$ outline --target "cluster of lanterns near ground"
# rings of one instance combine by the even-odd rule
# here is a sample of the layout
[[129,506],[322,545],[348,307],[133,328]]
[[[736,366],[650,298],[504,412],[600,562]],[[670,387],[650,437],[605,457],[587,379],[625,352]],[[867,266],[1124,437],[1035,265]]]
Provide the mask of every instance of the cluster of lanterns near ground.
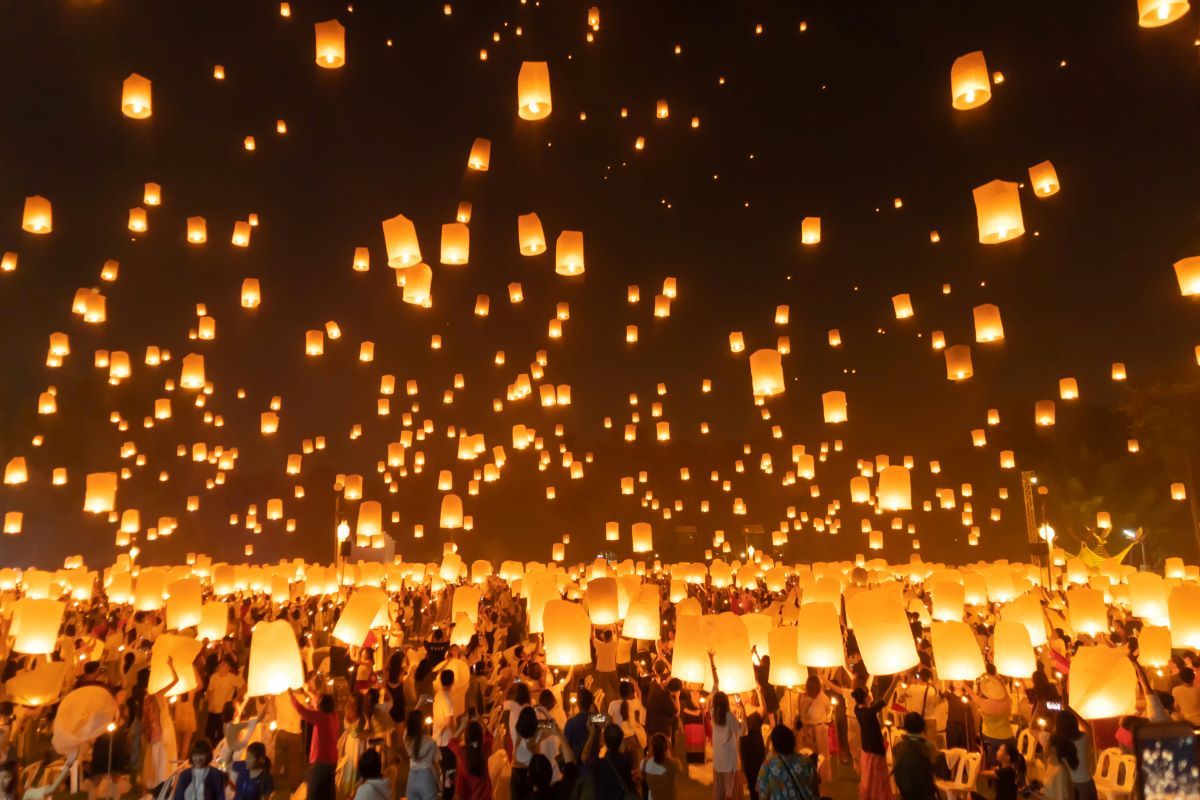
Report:
[[[55,381],[55,372],[75,359],[92,363],[101,386],[149,386],[153,401],[134,411],[112,399],[104,420],[125,436],[117,451],[94,455],[83,470],[42,457],[43,432],[39,429],[29,442],[5,442],[6,459],[3,472],[4,534],[19,535],[32,520],[26,517],[30,493],[68,491],[72,504],[110,526],[116,546],[127,553],[171,535],[185,516],[196,513],[219,488],[238,479],[238,453],[269,441],[286,441],[290,451],[275,472],[276,489],[228,514],[229,524],[257,535],[270,525],[289,533],[298,529],[294,510],[315,487],[306,484],[312,462],[326,450],[325,435],[297,435],[289,420],[289,398],[259,386],[250,398],[246,389],[215,380],[213,352],[226,345],[224,317],[200,298],[191,299],[196,315],[183,321],[171,346],[149,342],[132,343],[123,335],[119,348],[93,347],[91,335],[110,324],[112,287],[126,279],[118,259],[105,259],[97,284],[69,288],[72,330],[47,330],[46,386],[28,387],[30,413],[47,422],[74,406],[71,381]],[[554,347],[574,337],[573,304],[555,297],[552,317],[536,321],[543,334],[531,358],[501,348],[453,363],[450,381],[437,386],[386,370],[386,331],[353,331],[347,320],[331,319],[319,309],[306,309],[303,336],[292,344],[309,361],[348,359],[378,379],[379,391],[362,405],[364,414],[396,419],[389,438],[369,440],[375,470],[335,465],[334,491],[348,504],[336,536],[359,547],[382,549],[386,535],[424,538],[427,526],[446,534],[475,531],[474,499],[516,471],[544,472],[563,482],[592,480],[595,452],[569,448],[566,437],[581,429],[609,433],[618,446],[650,442],[666,453],[681,436],[681,423],[671,415],[676,398],[685,393],[688,403],[713,392],[713,377],[701,374],[686,391],[659,381],[652,393],[628,391],[628,409],[616,409],[600,419],[580,419],[572,414],[587,387],[567,382],[559,365],[570,358]],[[704,471],[694,463],[673,463],[680,482],[710,478],[711,494],[687,504],[642,464],[629,464],[618,485],[596,486],[594,492],[639,499],[638,522],[594,520],[587,531],[575,531],[587,543],[616,542],[635,555],[653,554],[656,549],[655,529],[668,528],[683,513],[704,515],[717,505],[737,517],[759,516],[739,489],[750,475],[801,494],[769,523],[772,546],[781,547],[798,531],[837,533],[844,525],[862,528],[857,545],[881,551],[895,530],[906,533],[912,549],[920,549],[915,513],[953,510],[960,515],[971,545],[978,542],[984,518],[996,523],[1003,516],[1000,507],[974,509],[971,482],[942,477],[939,461],[857,449],[849,471],[830,462],[831,454],[847,451],[840,432],[851,428],[860,413],[859,401],[845,386],[798,383],[803,372],[792,355],[793,341],[811,333],[791,306],[773,301],[761,312],[777,335],[762,336],[763,325],[715,333],[723,357],[745,362],[737,396],[761,418],[784,455],[744,443],[741,456],[725,470]],[[344,243],[344,275],[364,274],[385,265],[394,277],[394,298],[405,313],[419,314],[439,303],[439,283],[468,275],[493,256],[472,233],[472,224],[494,210],[465,198],[435,227],[424,223],[420,210],[397,205],[370,221],[373,240]],[[569,664],[581,645],[576,635],[584,608],[575,601],[585,597],[591,622],[618,614],[627,627],[650,636],[657,632],[657,603],[640,579],[648,568],[627,569],[612,578],[599,573],[600,566],[563,568],[580,550],[571,547],[571,533],[564,533],[541,555],[550,561],[539,569],[522,567],[519,590],[526,599],[546,599],[536,612],[546,626],[546,646]],[[962,185],[957,204],[968,218],[973,209],[976,225],[972,238],[994,253],[1027,235],[1038,203],[1053,204],[1072,191],[1070,154],[1055,154],[1058,165],[1047,159],[1003,173],[976,186]],[[552,287],[581,285],[593,271],[604,270],[603,249],[597,247],[586,218],[561,222],[548,201],[540,209],[550,224],[544,223],[535,204],[506,207],[499,213],[513,240],[507,255],[519,255],[525,264],[544,266],[537,282],[554,281]],[[213,221],[170,204],[176,187],[167,182],[138,181],[141,205],[121,210],[121,234],[136,238],[169,227],[188,253],[221,246],[253,251],[259,239],[259,214],[242,211],[235,220],[213,214]],[[193,565],[168,571],[157,585],[148,566],[134,583],[132,560],[104,574],[107,591],[133,590],[128,602],[152,604],[166,598],[190,624],[204,625],[206,606],[199,606],[201,585],[220,595],[246,590],[250,566],[215,565],[209,573]],[[566,59],[531,48],[521,58],[502,63],[513,101],[506,101],[504,126],[537,126],[565,114],[575,115],[573,88]],[[1020,325],[1019,310],[982,301],[958,308],[959,317],[973,325],[974,341],[955,341],[942,330],[931,331],[926,341],[934,351],[930,377],[955,383],[970,381],[988,363],[978,354],[1004,345],[1007,329]],[[904,616],[876,613],[877,609],[903,606],[893,594],[901,584],[873,581],[882,585],[846,596],[846,613],[872,669],[882,673],[903,670],[916,655],[893,640],[905,626]],[[702,652],[714,636],[740,651],[735,655],[717,655],[734,675],[744,667],[750,640],[761,650],[792,650],[795,636],[785,625],[755,632],[720,628],[727,623],[716,619],[711,630],[683,615],[680,622],[680,672],[704,680],[685,654]],[[642,314],[637,321],[621,325],[622,344],[629,353],[644,345],[649,327],[669,324],[674,303],[684,303],[690,278],[683,267],[678,274],[626,287],[624,304]],[[980,116],[980,107],[1005,103],[1004,72],[994,71],[983,51],[974,49],[947,63],[950,114]],[[1094,634],[1106,626],[1106,604],[1128,602],[1147,610],[1145,590],[1131,575],[1107,575],[1102,586],[1087,579],[1067,593],[1069,616],[1074,629]],[[135,71],[113,85],[108,107],[113,116],[122,115],[131,129],[153,125],[172,96],[147,68],[148,77]],[[959,625],[963,599],[948,589],[934,595],[933,645],[947,654],[948,672],[965,675],[978,670],[978,655],[962,644],[970,638]],[[311,62],[306,59],[303,68],[346,72],[319,72],[328,79],[354,71],[358,62],[348,46],[346,23],[353,25],[352,9],[341,19],[315,20],[304,26],[303,39],[312,38]],[[36,589],[27,572],[22,580],[20,652],[45,653],[40,621],[62,611],[55,591]],[[1064,376],[1041,397],[1027,399],[1029,410],[1018,423],[1033,429],[1052,429],[1089,387],[1073,376]],[[474,181],[486,181],[520,156],[494,138],[470,133],[454,156]],[[785,672],[801,665],[818,666],[841,656],[833,642],[836,621],[824,604],[804,600],[793,609],[813,631],[829,631],[829,641],[804,642],[797,662],[781,661],[778,668]],[[822,580],[838,583],[837,595],[827,595],[828,602],[840,601],[852,566],[840,565],[824,574],[776,565],[760,552],[756,560],[729,568],[739,584],[745,569],[770,583],[773,576],[804,583],[806,574],[821,592]],[[505,392],[482,400],[496,420],[483,431],[472,428],[456,415],[456,400],[475,400],[476,375],[485,367],[505,374]],[[829,238],[847,235],[838,215],[815,208],[796,215],[794,236],[798,252],[819,252]],[[72,235],[55,227],[53,198],[37,194],[32,186],[24,199],[18,234],[14,216],[10,237],[51,237]],[[880,316],[899,325],[916,325],[928,307],[922,293],[894,289],[874,300]],[[421,473],[438,475],[436,489],[429,494],[429,513],[418,522],[403,518],[387,504]],[[269,278],[242,273],[235,296],[238,314],[261,315],[276,301]],[[1188,0],[1131,0],[1139,27],[1158,28],[1182,19],[1190,11]],[[181,499],[174,506],[128,501],[122,485],[144,469]],[[350,585],[375,585],[390,579],[452,582],[463,576],[443,564],[416,570],[387,568],[387,576],[352,580]],[[659,97],[645,113],[646,120],[672,124],[681,118],[695,131],[701,124],[682,99]],[[1011,656],[1013,675],[1022,672],[1031,642],[1010,620],[997,625],[996,639]],[[735,553],[723,530],[714,530],[702,546],[706,567],[698,567],[714,584],[728,576],[720,574],[721,558]],[[1181,255],[1172,268],[1184,303],[1200,298],[1200,255]],[[814,447],[802,434],[774,419],[773,412],[786,404],[803,409],[804,418],[825,437]],[[962,433],[976,449],[997,445],[1000,412],[990,408],[985,419]],[[299,585],[314,586],[313,572],[328,578],[320,567],[271,568],[267,581],[281,579],[283,595]],[[477,293],[464,315],[488,319],[504,304],[502,294]],[[179,441],[172,429],[177,419],[194,416],[213,432],[203,440]],[[225,416],[234,401],[252,404],[250,433],[225,427]],[[290,666],[270,675],[256,675],[251,657],[251,683],[269,694],[290,683]],[[255,638],[255,654],[286,650],[285,633],[266,626]],[[157,455],[145,440],[159,435],[179,461],[200,471],[186,475]],[[588,44],[601,32],[601,8],[590,7],[578,22]],[[1005,476],[1023,460],[1020,451],[998,448],[993,467]],[[513,280],[506,285],[508,305],[519,311],[527,301],[524,282]],[[835,351],[853,338],[848,326],[817,334]],[[0,274],[18,272],[24,265],[20,246],[0,259]],[[426,348],[433,353],[454,340],[457,332],[449,324],[446,331],[431,335]],[[1172,501],[1188,501],[1188,487],[1182,475],[1164,488]],[[656,566],[651,572],[686,575],[675,580],[692,581],[692,565]],[[978,589],[969,576],[986,574],[984,568],[937,584]],[[266,137],[260,132],[239,139],[246,154],[260,149]],[[236,67],[212,66],[213,81],[234,81]],[[55,574],[55,587],[83,592],[66,571]],[[1186,584],[1161,593],[1156,620],[1167,620],[1167,599]],[[355,592],[343,620],[354,619],[364,593]],[[1126,364],[1117,361],[1110,370],[1113,382],[1126,381]],[[632,150],[643,151],[654,142],[639,134],[632,141]],[[621,584],[620,577],[637,577],[644,595]],[[1108,510],[1097,514],[1096,528],[1112,528]],[[545,487],[545,502],[553,502],[559,493],[552,480]],[[280,117],[273,125],[277,136],[288,135],[288,122]],[[352,441],[367,436],[361,424],[355,424],[347,434]],[[711,423],[705,419],[690,435],[708,436]],[[1111,666],[1097,655],[1094,670],[1101,675]],[[1022,580],[1037,583],[1041,578],[1013,567]],[[294,10],[282,2],[279,16],[291,20]],[[1168,277],[1172,265],[1158,264],[1149,267]],[[1187,576],[1168,575],[1168,582],[1195,578],[1190,571]],[[936,89],[941,104],[947,100],[940,79]],[[1192,624],[1170,620],[1172,632]],[[931,230],[928,240],[936,245],[943,234]],[[595,374],[595,381],[619,380],[613,375]],[[247,558],[255,553],[252,541],[244,544]],[[1136,440],[1130,440],[1128,453],[1140,452]],[[997,503],[1009,500],[1007,488],[1002,488]],[[1066,577],[1074,585],[1070,564],[1065,563]],[[897,210],[905,205],[899,196],[891,202]],[[426,347],[409,341],[405,344],[413,351]],[[341,346],[344,325],[350,348]],[[450,443],[448,449],[433,444],[442,438]],[[448,559],[459,546],[447,543]],[[487,48],[480,50],[480,61],[489,59]],[[585,259],[585,238],[592,249]],[[927,583],[932,570],[918,579]],[[220,582],[232,574],[234,584]],[[1199,344],[1193,358],[1200,364]]]

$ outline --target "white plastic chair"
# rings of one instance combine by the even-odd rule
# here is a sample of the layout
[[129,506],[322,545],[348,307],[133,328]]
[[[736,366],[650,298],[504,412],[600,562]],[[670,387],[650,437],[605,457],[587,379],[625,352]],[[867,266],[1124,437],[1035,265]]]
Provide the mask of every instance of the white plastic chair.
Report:
[[964,752],[957,760],[957,768],[952,770],[953,776],[952,781],[937,781],[936,784],[939,791],[947,800],[966,800],[974,791],[981,763],[981,755],[977,752]]

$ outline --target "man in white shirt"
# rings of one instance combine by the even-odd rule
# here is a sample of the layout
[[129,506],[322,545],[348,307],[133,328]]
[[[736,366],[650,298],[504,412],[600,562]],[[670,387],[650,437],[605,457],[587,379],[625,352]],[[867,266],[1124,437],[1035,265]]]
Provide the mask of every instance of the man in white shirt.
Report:
[[1196,686],[1194,669],[1183,667],[1179,673],[1181,684],[1174,687],[1171,693],[1174,699],[1176,716],[1194,726],[1200,726],[1200,687]]
[[293,791],[299,786],[306,772],[306,754],[301,720],[287,694],[280,694],[273,698],[275,730],[273,765],[276,788],[290,796]]
[[439,688],[434,697],[432,707],[432,737],[439,747],[442,767],[442,796],[448,800],[453,794],[456,775],[456,759],[448,744],[456,733],[457,719],[452,693],[455,677],[453,670],[443,669],[439,676]]
[[210,741],[220,741],[224,735],[222,712],[226,704],[236,702],[239,693],[244,687],[244,683],[240,676],[232,672],[230,662],[223,657],[218,663],[216,672],[210,677],[206,690],[206,707],[208,714],[205,730]]

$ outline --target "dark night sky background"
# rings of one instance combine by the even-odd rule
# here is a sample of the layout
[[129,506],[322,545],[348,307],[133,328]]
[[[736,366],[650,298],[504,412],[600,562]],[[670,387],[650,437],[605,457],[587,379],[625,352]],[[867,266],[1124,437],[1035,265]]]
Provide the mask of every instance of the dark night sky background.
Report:
[[[1163,30],[1138,29],[1135,2],[603,2],[596,42],[585,44],[587,2],[457,2],[448,17],[438,2],[293,2],[290,20],[271,2],[81,2],[5,3],[0,32],[8,69],[0,84],[0,249],[19,252],[19,269],[0,278],[0,460],[25,455],[32,482],[0,491],[0,509],[25,511],[25,532],[0,540],[0,564],[52,564],[71,552],[108,564],[115,526],[81,512],[85,472],[119,468],[118,445],[133,440],[150,462],[120,487],[119,506],[180,519],[175,535],[144,546],[148,561],[173,561],[194,550],[238,561],[247,542],[260,558],[328,558],[335,472],[364,473],[369,496],[402,515],[389,529],[408,558],[439,557],[437,469],[451,468],[476,530],[456,535],[466,557],[547,559],[550,543],[570,531],[569,561],[588,559],[601,546],[605,519],[652,521],[663,557],[700,559],[702,546],[680,547],[674,525],[733,531],[744,522],[775,526],[789,504],[814,514],[843,499],[841,534],[793,533],[784,559],[849,558],[867,547],[847,491],[857,457],[914,455],[914,503],[970,481],[981,544],[968,550],[958,511],[913,514],[926,560],[1024,557],[1017,474],[997,469],[999,449],[1015,449],[1019,468],[1066,470],[1082,445],[1104,460],[1123,460],[1127,434],[1110,413],[1124,390],[1108,381],[1111,361],[1126,362],[1133,386],[1196,376],[1197,306],[1179,294],[1171,263],[1200,252],[1200,62],[1196,11]],[[374,415],[380,374],[421,381],[421,414],[438,422],[425,469],[389,495],[374,466],[398,434],[404,395],[395,395],[390,418]],[[978,244],[971,188],[996,178],[1026,182],[1029,165],[1052,160],[1063,191],[1044,201],[1021,189],[1026,236],[993,248]],[[433,309],[404,305],[385,256],[379,222],[400,212],[414,220],[435,279]],[[225,427],[213,430],[178,392],[174,420],[145,431],[140,424],[187,352],[203,352]],[[788,389],[764,424],[752,403],[746,355],[730,356],[727,335],[741,329],[750,352],[789,334]],[[572,384],[573,407],[546,411],[529,399],[493,415],[490,404],[545,347],[548,381]],[[505,478],[466,498],[466,481],[481,462],[456,462],[443,425],[462,425],[508,450]],[[1005,78],[982,109],[959,113],[950,108],[949,64],[977,48]],[[530,424],[551,443],[556,421],[575,455],[596,454],[582,481],[511,448],[511,425]],[[549,61],[555,110],[539,124],[516,118],[515,79],[522,60]],[[779,483],[793,441],[818,446],[839,437],[846,448],[816,470],[822,498]],[[474,203],[469,266],[437,265],[439,229],[463,199]],[[239,463],[219,491],[202,491],[214,468],[174,457],[175,445],[199,441],[239,448]],[[326,71],[313,64],[313,22],[337,17],[347,28],[347,67]],[[927,337],[933,329],[973,348],[975,378],[952,385]],[[588,272],[579,280],[553,274],[553,240],[564,227],[584,231]],[[617,491],[618,478],[647,468],[655,496],[687,506],[668,522]],[[227,517],[280,496],[300,529],[289,536],[276,521],[253,537]],[[153,80],[154,116],[139,122],[120,115],[120,82],[133,71]],[[1192,554],[1185,504],[1171,504],[1154,536],[1165,552]],[[305,437],[327,435],[328,450],[304,459],[305,500],[295,502],[283,462]],[[971,307],[987,301],[1001,307],[1007,340],[997,346],[974,345]],[[1035,432],[1032,404],[1076,376],[1083,398],[1058,405],[1058,426]],[[39,238],[20,231],[22,200],[36,193],[53,201],[54,234]],[[517,254],[516,215],[538,211],[551,251],[533,259]],[[98,285],[108,298],[108,322],[87,326],[69,312],[78,287]],[[128,350],[135,375],[116,388],[91,363],[93,349]],[[148,180],[164,187],[146,234],[131,238],[125,222]],[[303,332],[335,319],[344,333],[319,360],[304,357]],[[822,423],[820,394],[847,390],[851,422],[837,427]],[[654,320],[651,302],[668,275],[680,282],[670,319]],[[48,334],[69,332],[72,352],[60,370],[44,366]],[[276,393],[284,399],[279,435],[261,438],[257,417]],[[217,319],[216,341],[188,342],[198,301]],[[262,219],[247,249],[229,245],[232,222],[254,212]],[[491,171],[464,169],[474,138],[492,139]],[[264,305],[252,314],[238,307],[243,278],[262,280]],[[638,443],[621,442],[630,391],[641,397]],[[184,217],[206,216],[210,241],[201,248],[184,243]],[[662,399],[673,441],[655,444],[649,403]],[[563,340],[547,341],[546,326],[560,300],[572,305]],[[1003,417],[983,450],[969,445],[990,406]],[[1146,453],[1144,479],[1165,508],[1167,480]],[[800,247],[800,219],[822,217],[822,244]],[[888,530],[883,557],[907,560],[910,536]],[[59,389],[59,414],[39,418],[36,397],[51,384]],[[146,344],[170,348],[175,360],[155,369],[141,364]],[[916,317],[895,321],[890,296],[910,292]],[[350,271],[355,246],[371,247],[370,273]],[[468,382],[451,407],[440,402],[456,371]],[[108,257],[120,261],[119,281],[101,285],[98,271]],[[1115,498],[1105,506],[1123,526],[1137,524]],[[373,364],[355,360],[362,339],[377,343]],[[478,293],[491,295],[490,317],[471,314]],[[772,324],[776,304],[791,305],[788,329]],[[526,302],[510,306],[505,286],[521,281]],[[774,453],[775,475],[757,471],[762,448]],[[734,482],[728,495],[707,479],[712,468]],[[48,485],[54,466],[69,468],[68,486]],[[106,421],[114,408],[131,421],[125,434]],[[201,513],[184,513],[186,495],[201,494]],[[729,514],[733,496],[749,503],[748,517]],[[825,333],[836,326],[846,344],[831,351]],[[639,306],[624,302],[628,283],[642,287]],[[623,343],[627,323],[642,330],[635,348]],[[670,118],[653,118],[658,98],[670,101]]]

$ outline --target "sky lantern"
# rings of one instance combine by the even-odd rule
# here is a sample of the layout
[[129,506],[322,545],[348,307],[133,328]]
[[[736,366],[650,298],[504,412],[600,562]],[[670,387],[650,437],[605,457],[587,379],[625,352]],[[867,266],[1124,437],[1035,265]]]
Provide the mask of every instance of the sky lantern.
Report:
[[752,383],[752,389],[754,397],[771,397],[781,394],[785,391],[785,381],[782,364],[782,356],[777,350],[767,349],[761,349],[752,353],[749,358]]
[[259,621],[252,630],[247,681],[247,697],[254,697],[279,695],[290,689],[299,689],[304,687],[304,672],[295,633],[287,620]]
[[167,586],[169,595],[166,608],[166,624],[168,630],[177,630],[198,625],[201,621],[202,615],[202,589],[199,579],[193,577],[174,581]]
[[955,345],[944,349],[947,379],[953,381],[962,381],[972,377],[973,372],[970,349],[968,345]]
[[1006,677],[1028,679],[1038,667],[1027,627],[1016,621],[1001,619],[995,625],[993,640],[993,661],[999,674]]
[[1040,198],[1048,197],[1058,193],[1060,187],[1058,177],[1053,164],[1048,160],[1030,167],[1029,172],[1030,180],[1036,196]]
[[19,600],[14,615],[14,619],[19,615],[20,624],[15,633],[15,640],[12,646],[13,652],[30,655],[49,655],[56,650],[59,630],[66,607],[64,602],[49,598],[35,598],[27,596]]
[[701,617],[697,615],[677,614],[675,643],[671,663],[671,676],[687,683],[694,683],[708,686],[712,685],[711,663],[701,626]]
[[1075,633],[1094,636],[1109,630],[1108,615],[1103,592],[1097,589],[1085,587],[1076,587],[1067,590],[1066,595],[1068,606],[1070,624]]
[[468,226],[464,223],[454,222],[441,225],[441,247],[440,260],[443,265],[463,265],[468,263],[470,239]]
[[197,638],[202,640],[217,641],[224,638],[228,631],[228,605],[221,601],[211,601],[201,606],[200,620],[197,626]]
[[1137,572],[1130,575],[1128,579],[1132,614],[1139,617],[1149,624],[1165,624],[1169,617],[1167,589],[1162,576],[1147,572]]
[[40,196],[28,196],[25,200],[22,223],[22,229],[27,232],[37,234],[48,234],[52,232],[52,212],[50,200]]
[[180,387],[184,389],[195,390],[203,389],[205,385],[205,364],[204,355],[191,353],[184,356],[181,364]]
[[1172,643],[1171,632],[1167,626],[1144,626],[1138,634],[1138,660],[1141,665],[1146,668],[1156,669],[1166,667],[1171,658]]
[[257,308],[261,303],[261,291],[258,279],[254,278],[245,278],[242,284],[240,298],[242,308],[252,309]]
[[726,612],[717,616],[714,626],[713,661],[717,681],[721,690],[731,694],[754,690],[757,686],[751,655],[749,636],[745,625],[739,616]]
[[587,615],[582,606],[577,603],[559,599],[551,599],[545,605],[543,611],[543,644],[547,665],[563,667],[592,663],[591,646],[591,628]]
[[[1194,256],[1180,260],[1174,264],[1175,273],[1183,296],[1195,296],[1200,295],[1200,256]],[[27,216],[29,206],[27,201]]]
[[999,307],[993,304],[982,304],[974,307],[973,312],[976,340],[978,344],[1003,340],[1004,332]]
[[346,61],[345,40],[345,28],[335,19],[314,24],[315,32],[315,60],[318,66],[329,69],[340,68],[344,66]]
[[909,624],[899,597],[899,585],[894,583],[880,588],[862,590],[846,599],[847,618],[851,621],[865,667],[871,675],[892,675],[911,669],[920,663]]
[[444,529],[455,529],[463,527],[463,506],[461,498],[453,493],[448,493],[442,498],[440,512],[440,527]]
[[941,580],[928,585],[931,598],[931,618],[938,621],[962,620],[965,597],[965,589],[962,584],[951,580]]
[[905,467],[898,465],[891,465],[884,468],[879,475],[878,496],[880,507],[888,511],[911,510],[911,492],[910,471]]
[[1137,713],[1138,680],[1135,669],[1129,658],[1125,648],[1098,644],[1079,647],[1071,659],[1069,683],[1071,707],[1084,719],[1106,719]]
[[377,501],[363,500],[359,507],[356,529],[356,536],[368,538],[376,536],[382,533],[382,505]]
[[974,51],[957,58],[952,64],[950,77],[951,85],[952,107],[957,110],[970,110],[986,104],[991,98],[991,87],[989,71],[982,51]]
[[1175,482],[1170,485],[1170,495],[1172,500],[1179,501],[1187,500],[1187,492],[1185,484],[1180,482]]
[[968,624],[962,620],[960,610],[960,618],[943,621],[933,621],[931,628],[931,640],[938,678],[944,680],[975,681],[984,673],[984,663],[982,654],[976,641],[974,632]]
[[801,231],[801,242],[805,245],[813,245],[818,244],[821,240],[821,217],[806,217],[802,220]]
[[431,298],[432,270],[427,264],[422,262],[397,271],[397,279],[403,279],[403,301],[406,303],[425,306],[429,304]]
[[471,148],[468,159],[468,168],[477,171],[488,171],[490,165],[491,141],[483,138],[476,138]]
[[556,242],[556,273],[565,276],[576,276],[581,275],[585,272],[583,235],[582,231],[562,230]]
[[660,615],[660,598],[658,585],[646,583],[639,588],[636,597],[630,605],[624,618],[622,629],[622,635],[627,638],[650,641],[658,641],[662,635]]
[[112,512],[115,508],[118,478],[118,474],[114,472],[101,472],[97,473],[87,473],[85,481],[85,492],[84,511],[97,514]]
[[552,109],[550,80],[547,62],[541,61],[537,62],[525,61],[521,66],[518,77],[518,116],[522,119],[532,121],[544,119],[550,115]]
[[332,631],[332,637],[352,647],[358,647],[362,645],[371,629],[385,601],[378,594],[359,590],[353,593],[346,602]]
[[1175,648],[1200,649],[1200,586],[1182,584],[1172,587],[1168,599],[1168,614],[1172,643]]
[[772,627],[767,636],[768,647],[771,654],[768,682],[775,686],[792,687],[803,685],[807,678],[807,667],[801,664],[797,657],[799,627],[792,625]]
[[585,601],[592,624],[601,626],[614,624],[619,621],[619,592],[617,580],[611,577],[600,577],[589,580],[585,593]]
[[1138,0],[1138,23],[1140,27],[1147,28],[1161,27],[1177,20],[1186,14],[1190,8],[1188,0]]
[[979,240],[983,244],[995,244],[1010,241],[1024,234],[1024,228],[1017,183],[1004,181],[996,179],[972,190],[977,217]]
[[631,531],[631,537],[632,551],[638,553],[651,552],[653,549],[653,542],[652,529],[650,523],[646,522],[638,522],[632,524]]
[[893,306],[896,319],[906,319],[914,316],[914,311],[909,294],[898,294],[892,297]]
[[121,111],[125,116],[135,119],[145,119],[150,117],[152,113],[152,102],[151,81],[137,73],[133,73],[124,80],[122,87]]
[[404,215],[400,214],[392,218],[384,220],[382,224],[389,267],[406,267],[414,265],[421,261],[421,254],[414,223]]
[[518,230],[519,250],[522,255],[529,256],[541,254],[546,251],[546,243],[541,220],[537,214],[532,212],[527,214],[518,215]]
[[186,224],[186,237],[188,242],[192,244],[201,244],[207,241],[207,234],[206,221],[204,217],[197,216],[187,217]]
[[1053,400],[1040,400],[1035,403],[1035,425],[1043,427],[1048,427],[1055,425],[1055,404]]
[[848,412],[846,392],[834,390],[821,394],[824,422],[834,424],[845,422],[848,418]]
[[1064,400],[1071,400],[1079,398],[1078,382],[1075,378],[1069,377],[1060,379],[1059,384],[1060,394],[1060,398]]

